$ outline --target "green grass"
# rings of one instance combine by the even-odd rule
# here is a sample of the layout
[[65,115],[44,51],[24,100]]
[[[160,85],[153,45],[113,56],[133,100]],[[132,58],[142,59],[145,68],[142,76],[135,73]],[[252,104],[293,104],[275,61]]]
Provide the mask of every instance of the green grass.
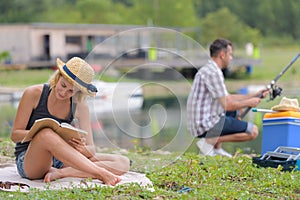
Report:
[[[276,77],[290,62],[299,52],[300,54],[300,49],[297,45],[293,47],[285,47],[275,48],[277,47],[269,48],[271,47],[266,48],[262,47],[261,50],[261,58],[262,62],[260,65],[254,66],[252,75],[247,77],[243,76],[241,81],[241,79],[228,80],[228,82],[232,81],[236,82],[245,81],[255,82],[256,81],[270,81]],[[28,86],[32,84],[36,84],[46,82],[49,78],[53,71],[53,70],[48,69],[44,70],[0,70],[0,86],[8,86],[19,87]],[[300,79],[300,57],[291,67],[281,78],[280,81],[291,81]],[[111,77],[96,75],[96,78],[100,78],[105,81],[111,82],[112,81],[118,81],[118,77]],[[239,52],[244,51],[240,49],[235,51]]]
[[[292,60],[300,51],[299,47],[295,47],[293,48],[291,47],[287,49],[278,49],[274,48],[270,49],[262,49],[262,53],[261,57],[262,61],[262,64],[258,66],[255,66],[253,75],[250,79],[258,80],[256,79],[263,80],[270,80],[270,81],[276,77]],[[280,81],[287,81],[296,80],[300,78],[300,57],[288,70],[280,79]]]
[[[127,184],[118,186],[114,188],[106,187],[93,187],[82,189],[74,188],[66,190],[56,191],[48,190],[44,191],[40,191],[33,189],[28,193],[12,192],[14,193],[0,192],[0,199],[299,199],[300,197],[300,174],[298,171],[286,172],[281,171],[280,168],[259,168],[252,164],[252,159],[248,156],[242,155],[237,152],[236,156],[232,159],[221,157],[206,157],[197,155],[193,153],[186,153],[178,157],[176,153],[164,154],[148,151],[131,151],[126,155],[134,162],[131,170],[146,174],[153,184],[153,191],[146,187],[142,187],[136,184]],[[0,142],[1,150],[1,155],[12,156],[9,152],[12,152],[13,144],[3,138]],[[190,192],[182,192],[182,188],[189,188]]]
[[40,70],[31,70],[27,69],[29,70],[1,70],[0,73],[0,86],[6,86],[23,88],[33,84],[39,84],[47,82],[53,72],[53,70],[46,69]]

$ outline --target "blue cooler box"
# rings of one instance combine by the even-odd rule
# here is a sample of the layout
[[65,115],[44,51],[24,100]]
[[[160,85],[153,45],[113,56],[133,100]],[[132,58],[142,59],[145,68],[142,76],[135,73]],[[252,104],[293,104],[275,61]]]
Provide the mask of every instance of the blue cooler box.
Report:
[[300,112],[286,111],[285,112],[269,113],[265,114],[263,121],[262,136],[262,150],[261,155],[269,151],[274,151],[277,147],[282,146],[292,147],[296,147],[300,148]]

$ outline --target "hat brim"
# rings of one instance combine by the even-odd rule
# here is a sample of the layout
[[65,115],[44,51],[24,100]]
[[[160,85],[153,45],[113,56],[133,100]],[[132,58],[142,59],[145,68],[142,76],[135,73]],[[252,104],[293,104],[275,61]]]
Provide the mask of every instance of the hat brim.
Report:
[[88,89],[79,84],[70,77],[68,75],[63,69],[63,67],[65,64],[61,59],[57,58],[56,63],[57,63],[57,67],[60,72],[65,79],[66,79],[71,83],[77,88],[85,94],[90,96],[93,97],[97,94],[93,93],[92,93],[87,90]]
[[299,107],[286,105],[276,105],[275,107],[274,105],[271,109],[271,110],[276,111],[294,111],[298,112],[300,109]]

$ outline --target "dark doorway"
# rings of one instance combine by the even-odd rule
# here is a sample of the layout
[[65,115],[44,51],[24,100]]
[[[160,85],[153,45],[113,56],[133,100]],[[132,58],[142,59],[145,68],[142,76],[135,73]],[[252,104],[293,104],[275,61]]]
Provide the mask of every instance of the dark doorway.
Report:
[[51,59],[50,52],[50,35],[44,35],[44,59],[48,61],[49,60]]

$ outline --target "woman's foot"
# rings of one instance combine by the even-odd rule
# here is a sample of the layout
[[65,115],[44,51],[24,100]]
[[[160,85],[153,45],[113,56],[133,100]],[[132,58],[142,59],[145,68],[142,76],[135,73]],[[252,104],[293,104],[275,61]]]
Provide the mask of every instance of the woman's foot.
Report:
[[[114,186],[121,181],[121,179],[120,177],[113,174],[105,169],[102,169],[100,173],[101,175],[97,177],[96,178],[102,181],[104,182],[102,183],[109,185]],[[51,168],[45,176],[44,178],[44,182],[49,182],[62,178],[64,178],[63,174],[61,173],[60,169],[52,168]]]
[[56,180],[60,178],[63,178],[60,172],[59,173],[59,169],[53,168],[51,168],[45,176],[44,178],[44,182],[50,182]]
[[114,186],[121,181],[121,178],[120,177],[113,174],[105,169],[104,168],[101,174],[101,177],[98,179],[101,180],[106,184],[109,185]]

